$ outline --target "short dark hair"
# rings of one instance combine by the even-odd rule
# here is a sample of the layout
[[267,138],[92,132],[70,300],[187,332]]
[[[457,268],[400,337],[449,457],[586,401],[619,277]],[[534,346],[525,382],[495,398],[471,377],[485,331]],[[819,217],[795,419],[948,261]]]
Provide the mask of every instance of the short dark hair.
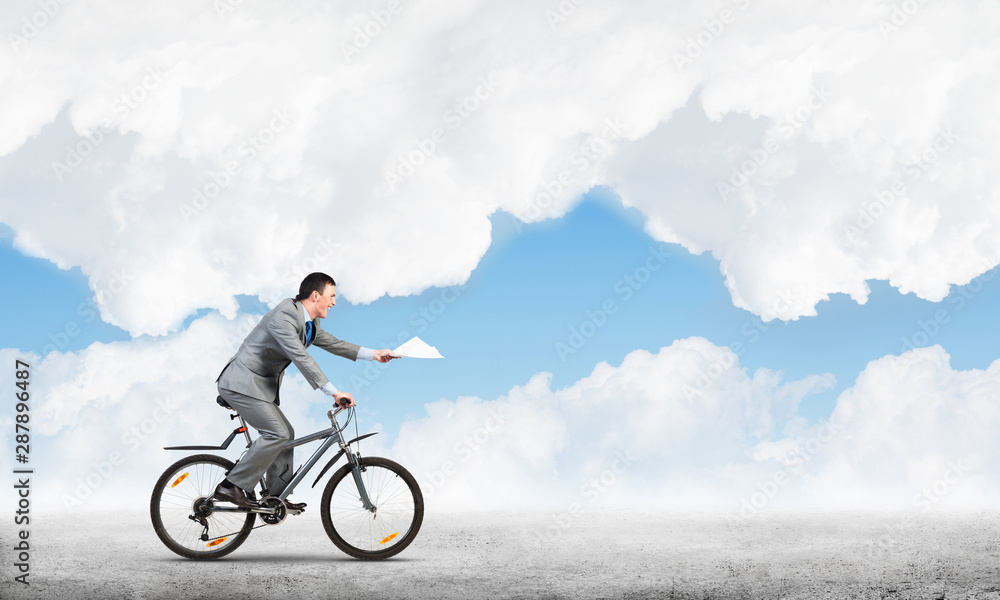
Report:
[[309,297],[314,290],[321,295],[323,294],[327,285],[331,285],[335,286],[336,284],[332,277],[324,273],[319,272],[315,272],[306,276],[302,281],[299,288],[299,292],[296,300],[300,302]]

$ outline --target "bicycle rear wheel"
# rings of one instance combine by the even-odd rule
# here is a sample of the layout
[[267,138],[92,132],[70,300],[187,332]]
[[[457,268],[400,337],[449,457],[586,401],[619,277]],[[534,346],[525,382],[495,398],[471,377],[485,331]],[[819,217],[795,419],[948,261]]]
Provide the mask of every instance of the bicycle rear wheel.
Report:
[[[229,512],[215,512],[207,510],[208,500],[234,463],[222,457],[204,454],[183,458],[167,468],[154,486],[150,506],[150,514],[154,529],[162,542],[172,551],[186,558],[199,559],[215,559],[230,553],[244,542],[252,529],[256,517],[255,513]],[[208,540],[200,539],[205,527],[193,517],[202,517],[208,525]],[[253,498],[253,491],[247,496]]]
[[424,511],[422,494],[413,476],[397,463],[381,457],[364,457],[360,459],[362,480],[369,498],[376,508],[375,513],[364,508],[353,474],[351,464],[344,465],[331,478],[325,488],[321,503],[321,514],[325,530],[335,545],[350,556],[364,560],[384,559],[395,555],[408,546],[416,536],[421,525]]

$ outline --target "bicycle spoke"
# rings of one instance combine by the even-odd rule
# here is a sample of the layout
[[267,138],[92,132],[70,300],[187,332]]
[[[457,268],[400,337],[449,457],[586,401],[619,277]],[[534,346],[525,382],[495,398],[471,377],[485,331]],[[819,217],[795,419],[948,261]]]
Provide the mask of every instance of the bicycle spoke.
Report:
[[362,483],[376,511],[372,512],[364,508],[352,473],[349,469],[339,472],[328,484],[322,507],[324,525],[335,544],[347,553],[359,558],[382,558],[393,555],[411,542],[422,520],[422,503],[419,499],[419,490],[409,475],[410,483],[399,473],[406,473],[399,465],[385,459],[369,458],[363,459]]
[[246,538],[256,517],[250,513],[210,512],[202,508],[201,518],[207,526],[207,540],[201,539],[206,527],[195,518],[198,506],[203,505],[232,464],[229,460],[210,455],[197,455],[177,462],[163,474],[157,484],[151,503],[151,514],[157,535],[171,550],[188,558],[213,558],[227,553],[241,544]]

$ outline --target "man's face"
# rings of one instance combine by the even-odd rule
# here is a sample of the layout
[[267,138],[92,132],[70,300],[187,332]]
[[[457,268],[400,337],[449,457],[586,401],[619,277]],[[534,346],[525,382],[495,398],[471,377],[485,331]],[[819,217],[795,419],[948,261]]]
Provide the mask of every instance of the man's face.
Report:
[[336,295],[335,286],[327,284],[322,295],[314,292],[314,298],[317,298],[317,316],[321,318],[326,318],[329,308],[336,305]]

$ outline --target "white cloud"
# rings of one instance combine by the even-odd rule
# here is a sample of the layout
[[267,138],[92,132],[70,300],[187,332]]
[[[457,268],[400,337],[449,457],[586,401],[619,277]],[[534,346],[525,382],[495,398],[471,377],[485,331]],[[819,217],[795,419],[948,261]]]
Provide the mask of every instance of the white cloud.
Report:
[[[739,367],[737,357],[727,348],[720,348],[699,337],[678,341],[654,354],[642,350],[630,353],[618,368],[601,362],[590,375],[565,388],[552,391],[548,372],[537,375],[528,383],[495,400],[462,399],[429,405],[427,418],[405,424],[391,452],[414,462],[429,496],[439,505],[464,506],[559,505],[588,499],[596,490],[602,501],[628,504],[723,505],[733,500],[725,496],[767,472],[746,455],[749,449],[760,441],[773,439],[801,420],[795,411],[800,398],[832,386],[832,376],[812,376],[798,382],[783,382],[781,375],[762,368],[751,376]],[[592,481],[609,471],[615,473],[616,485],[590,487]]]
[[[793,382],[766,368],[748,374],[731,351],[700,338],[688,338],[654,352],[632,351],[618,367],[600,362],[589,375],[564,388],[552,390],[550,373],[541,373],[493,400],[465,397],[427,404],[425,416],[403,423],[395,440],[377,436],[364,444],[365,454],[392,457],[417,475],[432,510],[547,506],[565,510],[571,503],[723,509],[736,514],[749,501],[759,510],[781,507],[856,508],[893,507],[923,511],[925,506],[996,506],[1000,491],[993,476],[1000,453],[994,433],[1000,425],[1000,360],[986,370],[954,371],[945,352],[938,346],[874,360],[840,396],[829,423],[811,426],[797,413],[801,398],[833,386],[832,375],[815,375]],[[214,377],[254,320],[249,317],[232,322],[213,314],[170,336],[94,345],[82,351],[32,359],[32,466],[38,471],[37,506],[90,509],[143,500],[162,469],[182,454],[161,450],[165,445],[218,444],[234,426],[215,404]],[[285,378],[283,408],[300,435],[325,427],[319,399],[299,376]],[[13,426],[9,415],[0,418],[6,468],[11,468]],[[295,495],[309,502],[319,500],[311,476]],[[3,349],[0,357],[11,362],[22,353]],[[225,455],[235,459],[240,453],[239,439]],[[312,450],[300,449],[298,463]],[[366,431],[382,429],[363,422]]]
[[[885,279],[901,290],[938,302],[952,283],[963,284],[1000,262],[1000,239],[996,234],[997,181],[982,161],[992,162],[998,132],[986,97],[1000,88],[996,67],[996,43],[986,38],[985,22],[997,23],[996,9],[976,4],[921,3],[914,15],[894,14],[894,4],[848,3],[836,16],[800,3],[755,3],[744,11],[735,10],[735,20],[684,70],[703,85],[700,95],[645,139],[623,147],[609,168],[619,194],[650,217],[647,228],[657,239],[678,242],[695,252],[709,251],[718,259],[736,305],[764,316],[786,319],[815,314],[815,305],[833,293],[844,293],[863,303],[868,297],[867,279]],[[694,54],[677,40],[665,39],[663,53]],[[880,31],[881,22],[900,26]]]
[[812,503],[869,508],[902,504],[922,509],[920,496],[930,491],[924,504],[967,505],[993,505],[1000,501],[1000,490],[995,477],[999,446],[994,432],[1000,423],[1000,359],[984,370],[955,371],[949,364],[950,357],[939,345],[907,352],[900,356],[887,356],[870,363],[852,388],[841,394],[831,420],[842,431],[833,437],[812,466],[804,488]]
[[[998,263],[995,164],[998,134],[991,113],[997,92],[996,7],[987,3],[926,3],[886,38],[877,25],[893,18],[892,6],[850,2],[834,13],[809,3],[738,1],[665,6],[660,3],[582,4],[560,21],[546,13],[561,6],[530,2],[406,3],[390,19],[380,1],[341,9],[315,3],[279,7],[247,1],[220,17],[211,3],[183,2],[137,8],[117,2],[67,4],[34,33],[22,25],[40,6],[24,1],[9,10],[2,27],[24,37],[0,50],[3,197],[0,218],[14,229],[16,247],[67,268],[78,264],[103,296],[102,317],[134,333],[165,334],[197,308],[210,307],[235,316],[234,294],[257,294],[266,300],[296,284],[302,272],[321,267],[339,279],[344,298],[365,303],[385,294],[404,295],[464,281],[490,244],[490,215],[501,209],[527,221],[559,216],[589,187],[607,182],[647,215],[650,234],[717,257],[737,305],[785,319],[812,313],[815,303],[838,291],[864,301],[869,278],[888,279],[902,291],[940,300],[951,283],[962,283]],[[779,136],[782,149],[768,158],[749,185],[722,198],[716,188],[769,135]],[[858,224],[859,212],[898,177],[908,189],[850,243],[844,230]],[[912,179],[906,163],[934,145],[941,130],[953,130],[956,138]],[[811,100],[816,109],[786,118]],[[677,55],[699,54],[679,69]]]
[[[126,501],[146,501],[159,472],[184,453],[163,451],[165,445],[220,444],[235,426],[216,402],[216,376],[258,318],[246,316],[231,322],[214,313],[195,321],[185,331],[156,339],[147,336],[128,341],[93,344],[80,352],[52,353],[41,359],[10,349],[0,351],[0,357],[12,364],[15,357],[31,361],[31,466],[36,469],[35,503],[39,506],[88,510],[118,505]],[[319,407],[319,397],[299,375],[284,378],[283,397],[303,401],[283,403],[283,409],[300,434],[323,428],[310,409]],[[12,424],[3,428],[3,442],[11,447],[3,459],[10,462],[13,451]],[[235,460],[243,446],[238,438],[224,455]],[[5,373],[3,381],[13,387],[12,374]]]
[[[632,506],[665,505],[693,508],[716,507],[752,515],[766,507],[871,508],[903,508],[919,512],[939,506],[993,506],[1000,500],[1000,488],[989,474],[997,469],[995,431],[1000,422],[996,399],[1000,383],[1000,360],[986,370],[954,371],[939,345],[873,361],[840,397],[829,420],[809,427],[796,410],[801,398],[833,385],[829,374],[786,383],[779,374],[762,369],[749,376],[728,351],[697,337],[678,341],[655,354],[635,350],[616,368],[602,362],[589,376],[564,389],[551,391],[547,373],[495,400],[462,399],[429,405],[426,418],[404,425],[391,453],[405,459],[420,476],[426,493],[438,506],[475,507],[589,504],[597,502]],[[625,469],[622,456],[636,458]]]

